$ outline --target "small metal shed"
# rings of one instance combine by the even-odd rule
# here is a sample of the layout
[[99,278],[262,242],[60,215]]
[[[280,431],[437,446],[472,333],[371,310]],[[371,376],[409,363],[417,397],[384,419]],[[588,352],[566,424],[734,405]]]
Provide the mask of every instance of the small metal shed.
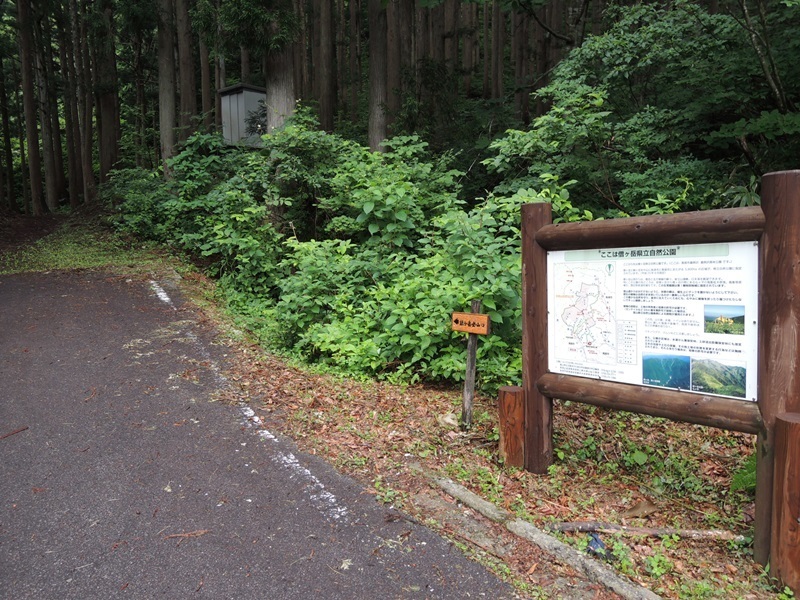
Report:
[[259,135],[248,135],[246,120],[250,114],[258,110],[260,101],[266,100],[266,89],[243,83],[239,83],[218,90],[221,100],[221,105],[223,137],[227,143],[232,144],[260,145],[261,140]]

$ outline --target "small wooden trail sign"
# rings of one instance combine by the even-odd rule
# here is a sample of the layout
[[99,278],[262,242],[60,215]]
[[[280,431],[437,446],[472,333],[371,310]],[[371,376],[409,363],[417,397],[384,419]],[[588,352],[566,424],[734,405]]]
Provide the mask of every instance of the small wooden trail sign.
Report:
[[489,315],[485,314],[467,313],[457,312],[452,314],[451,322],[453,330],[473,334],[484,335],[488,335],[490,331],[490,322]]
[[463,395],[462,415],[460,421],[461,428],[465,430],[471,428],[473,401],[475,388],[477,344],[478,335],[488,335],[490,326],[488,315],[480,313],[482,303],[481,300],[473,300],[471,304],[472,313],[452,313],[451,321],[453,330],[468,333],[466,374]]

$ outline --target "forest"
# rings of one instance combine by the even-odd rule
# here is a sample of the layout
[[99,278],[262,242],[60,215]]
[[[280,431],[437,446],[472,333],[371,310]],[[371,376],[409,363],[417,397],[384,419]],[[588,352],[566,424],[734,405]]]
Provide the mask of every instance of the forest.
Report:
[[[480,298],[492,321],[492,332],[479,345],[479,377],[485,391],[520,379],[519,207],[526,202],[551,201],[557,220],[572,221],[758,204],[760,177],[766,172],[795,168],[800,147],[800,4],[795,0],[726,0],[651,2],[592,0],[149,0],[126,3],[103,0],[20,0],[0,3],[0,106],[1,110],[0,203],[4,211],[38,214],[105,210],[118,230],[184,251],[215,277],[231,311],[269,347],[344,371],[400,381],[456,381],[464,377],[464,338],[449,330],[449,314]],[[221,90],[239,82],[265,89],[263,104],[247,119],[252,133],[263,134],[261,146],[226,145],[221,135]]]

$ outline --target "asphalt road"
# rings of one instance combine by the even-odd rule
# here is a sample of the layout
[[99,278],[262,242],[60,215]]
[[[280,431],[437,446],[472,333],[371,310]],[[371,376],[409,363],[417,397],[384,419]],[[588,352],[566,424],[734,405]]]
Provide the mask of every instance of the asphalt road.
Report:
[[449,541],[381,506],[356,483],[314,457],[302,454],[289,441],[251,423],[246,409],[214,400],[230,385],[220,371],[224,350],[169,283],[127,279],[99,273],[81,272],[0,276],[0,599],[211,598],[215,599],[348,598],[513,598],[514,592],[479,565],[464,558]]

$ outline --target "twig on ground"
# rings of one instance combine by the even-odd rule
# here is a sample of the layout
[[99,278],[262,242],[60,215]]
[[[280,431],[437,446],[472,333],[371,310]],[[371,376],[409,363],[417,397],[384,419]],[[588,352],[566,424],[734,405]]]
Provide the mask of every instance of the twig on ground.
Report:
[[642,535],[654,537],[677,535],[682,538],[698,540],[703,539],[734,541],[740,542],[745,540],[744,536],[738,535],[728,531],[720,530],[700,530],[669,528],[652,528],[620,525],[609,523],[589,521],[581,522],[568,522],[549,524],[546,529],[562,532],[583,532],[618,533],[629,535]]
[[170,539],[179,538],[178,546],[185,539],[199,537],[206,534],[211,531],[206,529],[204,530],[198,530],[190,532],[172,534],[164,536],[164,539]]
[[29,426],[24,426],[6,434],[0,436],[0,440],[4,439],[11,436],[29,429]]

